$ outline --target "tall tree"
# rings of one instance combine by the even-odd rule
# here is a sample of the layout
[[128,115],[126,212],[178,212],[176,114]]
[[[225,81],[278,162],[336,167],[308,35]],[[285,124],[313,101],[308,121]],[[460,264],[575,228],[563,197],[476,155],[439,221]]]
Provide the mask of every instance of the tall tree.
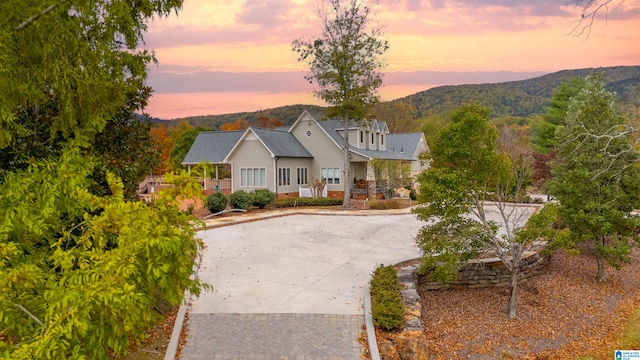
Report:
[[[340,116],[345,129],[343,147],[344,156],[343,167],[343,179],[350,179],[348,172],[350,168],[348,130],[351,119],[363,120],[368,109],[380,100],[376,91],[382,84],[382,75],[379,70],[384,66],[381,57],[389,48],[388,42],[382,38],[382,29],[371,24],[371,7],[360,0],[348,0],[345,5],[339,0],[329,0],[323,3],[326,7],[318,11],[322,24],[321,36],[311,40],[297,39],[293,41],[293,49],[299,56],[298,61],[308,61],[311,70],[305,77],[309,82],[318,85],[319,89],[315,91],[315,95],[330,105],[326,116],[330,118]],[[350,181],[344,181],[343,207],[349,207],[350,191]]]
[[171,166],[173,170],[178,170],[182,168],[181,164],[188,152],[191,147],[195,141],[199,133],[203,131],[209,131],[210,129],[203,127],[197,127],[181,132],[174,140],[173,145],[170,151],[170,155],[169,159]]
[[150,130],[150,134],[154,141],[157,147],[160,154],[160,164],[153,171],[154,173],[159,174],[163,174],[169,171],[171,167],[169,160],[172,143],[168,135],[167,130],[164,123],[160,123],[153,126]]
[[[118,151],[135,152],[135,147],[109,147],[133,128],[130,140],[136,141],[148,135],[148,124],[134,121],[128,99],[139,91],[146,78],[146,67],[153,60],[150,52],[139,49],[148,21],[154,16],[167,15],[181,6],[181,0],[147,0],[125,1],[97,0],[46,0],[38,1],[4,0],[0,5],[0,149],[10,149],[16,161],[8,165],[0,184],[0,357],[14,359],[69,358],[107,359],[127,352],[132,341],[139,340],[160,314],[154,309],[167,302],[178,305],[186,288],[198,293],[202,288],[198,281],[188,279],[200,244],[194,237],[194,219],[178,209],[179,196],[201,194],[198,183],[184,174],[173,178],[175,186],[160,194],[153,204],[125,200],[124,182],[115,174],[119,168],[108,165],[119,158]],[[91,191],[95,167],[104,168],[104,192]],[[31,144],[41,144],[26,156]]]
[[607,262],[612,266],[619,267],[628,261],[632,246],[637,245],[639,220],[630,213],[640,205],[640,170],[634,164],[640,161],[640,156],[634,147],[631,135],[623,121],[616,112],[614,94],[606,90],[601,76],[592,76],[586,80],[584,88],[572,98],[568,107],[565,125],[558,133],[557,158],[552,164],[552,178],[549,184],[551,193],[559,200],[560,205],[559,212],[564,222],[571,231],[573,246],[586,242],[593,244],[595,257],[598,267],[597,278],[601,281],[606,281],[605,267]]
[[[511,286],[507,313],[510,318],[516,317],[517,291],[520,266],[526,254],[549,224],[547,215],[530,226],[528,232],[521,231],[532,211],[517,204],[524,194],[524,182],[526,178],[520,168],[512,163],[506,154],[498,150],[498,130],[489,123],[489,112],[487,108],[472,104],[462,106],[452,115],[450,124],[445,127],[431,145],[431,166],[418,176],[419,187],[418,206],[413,210],[426,224],[420,231],[416,239],[423,254],[423,267],[432,270],[433,278],[445,281],[454,279],[460,266],[480,253],[488,253],[500,258],[510,272]],[[489,212],[497,212],[500,224],[490,218]],[[492,201],[491,209],[485,202]]]

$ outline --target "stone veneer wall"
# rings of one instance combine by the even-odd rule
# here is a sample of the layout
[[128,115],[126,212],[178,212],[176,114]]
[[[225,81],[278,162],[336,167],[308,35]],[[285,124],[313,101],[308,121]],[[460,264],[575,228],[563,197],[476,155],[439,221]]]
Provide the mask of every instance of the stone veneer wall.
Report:
[[[510,285],[510,274],[503,263],[496,257],[474,260],[458,271],[458,280],[446,284],[429,280],[429,274],[422,275],[418,276],[417,287],[421,290],[429,290],[450,288],[454,289],[465,288],[478,288],[508,286]],[[540,275],[549,263],[550,256],[543,251],[543,247],[540,246],[527,254],[520,267],[520,281]]]

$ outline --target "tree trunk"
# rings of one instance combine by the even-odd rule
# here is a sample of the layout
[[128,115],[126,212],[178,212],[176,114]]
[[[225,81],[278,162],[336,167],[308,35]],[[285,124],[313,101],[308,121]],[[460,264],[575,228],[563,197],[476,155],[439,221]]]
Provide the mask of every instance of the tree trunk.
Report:
[[597,249],[598,246],[604,247],[605,243],[605,238],[606,237],[602,236],[597,240],[596,253],[596,259],[598,271],[597,278],[599,282],[606,282],[605,265],[605,260],[603,256],[598,254]]
[[343,120],[344,130],[344,152],[343,175],[343,187],[344,185],[343,206],[345,208],[350,208],[350,189],[349,172],[350,168],[349,149],[349,128],[349,112],[347,109]]
[[507,312],[508,318],[514,319],[518,315],[516,314],[517,296],[517,291],[519,272],[519,266],[514,265],[510,275],[511,279],[510,290],[510,295],[508,303],[508,310]]

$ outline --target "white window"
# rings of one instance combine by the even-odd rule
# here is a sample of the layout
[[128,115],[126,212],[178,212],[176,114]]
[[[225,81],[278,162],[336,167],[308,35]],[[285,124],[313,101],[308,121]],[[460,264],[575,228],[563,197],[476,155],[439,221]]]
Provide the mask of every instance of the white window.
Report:
[[364,131],[361,130],[360,133],[360,143],[364,143]]
[[321,174],[322,178],[326,181],[327,184],[340,184],[340,169],[338,168],[321,168]]
[[266,187],[266,168],[241,168],[240,171],[241,182],[240,187]]
[[374,142],[374,134],[372,131],[371,136],[371,143],[373,146]]
[[279,168],[278,171],[278,186],[289,186],[291,185],[290,178],[290,168]]
[[384,145],[384,134],[381,134],[381,145]]
[[297,185],[304,185],[308,184],[308,169],[306,168],[297,168]]

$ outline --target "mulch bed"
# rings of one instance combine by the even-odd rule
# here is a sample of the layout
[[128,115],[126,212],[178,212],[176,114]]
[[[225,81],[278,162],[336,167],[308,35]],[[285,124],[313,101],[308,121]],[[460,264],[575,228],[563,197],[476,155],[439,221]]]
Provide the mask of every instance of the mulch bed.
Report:
[[[597,267],[594,258],[588,254],[574,255],[559,252],[554,255],[546,271],[538,278],[520,284],[518,296],[518,319],[508,319],[505,314],[509,294],[507,288],[496,288],[461,290],[429,290],[421,292],[423,307],[422,317],[430,353],[434,359],[567,359],[588,355],[598,359],[611,359],[618,340],[626,327],[629,316],[640,307],[640,251],[634,250],[633,263],[624,267],[619,271],[607,267],[608,282],[602,284],[596,280]],[[634,344],[637,349],[640,344]]]

